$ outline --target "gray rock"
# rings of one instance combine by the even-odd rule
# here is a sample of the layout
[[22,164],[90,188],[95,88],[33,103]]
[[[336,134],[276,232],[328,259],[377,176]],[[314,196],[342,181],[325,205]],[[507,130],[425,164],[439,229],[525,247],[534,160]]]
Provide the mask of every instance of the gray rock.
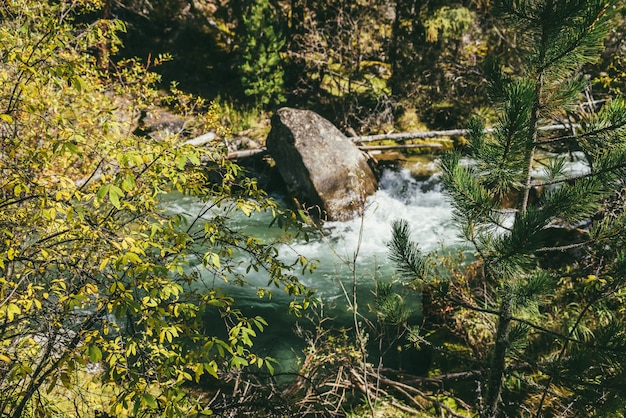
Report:
[[288,192],[314,217],[324,220],[349,220],[363,212],[366,198],[377,190],[377,181],[368,163],[368,159],[362,151],[330,122],[312,111],[289,108],[281,108],[272,117],[272,127],[267,139],[267,148],[286,184]]
[[133,133],[137,135],[151,137],[157,139],[162,139],[169,135],[180,135],[184,136],[185,132],[185,120],[181,117],[165,110],[156,108],[151,110],[141,110],[136,130]]

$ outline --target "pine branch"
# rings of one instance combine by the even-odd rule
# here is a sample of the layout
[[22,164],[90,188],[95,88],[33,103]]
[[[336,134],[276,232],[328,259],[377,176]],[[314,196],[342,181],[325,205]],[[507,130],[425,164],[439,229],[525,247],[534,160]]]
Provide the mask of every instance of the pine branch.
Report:
[[593,241],[586,241],[584,242],[578,243],[560,246],[547,247],[543,247],[538,249],[537,252],[556,252],[560,251],[561,252],[566,251],[571,249],[580,248],[590,244]]
[[[545,385],[545,389],[542,395],[541,399],[537,408],[535,416],[538,418],[540,417],[546,397],[554,378],[554,374],[550,374],[547,384]],[[582,320],[584,316],[592,306],[593,301],[587,304],[579,314],[574,324],[571,328],[567,336],[569,339],[573,335],[575,331],[578,327]],[[561,361],[568,347],[567,341],[561,349],[556,360],[557,362]]]
[[[586,342],[575,338],[570,335],[565,335],[537,324],[529,320],[512,315],[511,320],[528,326],[533,329],[562,341],[576,344],[588,350],[598,350],[616,354],[622,354],[626,353],[626,348],[620,349],[613,349],[592,344]],[[491,314],[496,316],[500,314],[497,310],[487,308],[483,308],[475,305],[471,305],[461,300],[457,300],[458,305],[464,308],[477,312]],[[590,306],[600,299],[596,299],[588,305]]]
[[392,227],[392,239],[388,245],[390,252],[389,259],[396,264],[398,270],[405,278],[420,279],[424,279],[426,272],[426,262],[419,249],[418,244],[410,240],[410,228],[408,224],[405,220],[398,220],[393,222]]

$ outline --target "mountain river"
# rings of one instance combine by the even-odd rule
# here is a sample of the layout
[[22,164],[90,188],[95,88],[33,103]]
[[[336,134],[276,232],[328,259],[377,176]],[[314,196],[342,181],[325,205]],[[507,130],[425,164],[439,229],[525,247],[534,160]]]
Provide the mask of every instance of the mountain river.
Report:
[[[368,311],[368,303],[373,302],[374,278],[385,281],[398,279],[388,258],[387,244],[391,238],[391,225],[394,220],[405,219],[412,230],[412,238],[423,252],[452,247],[461,248],[462,242],[453,226],[451,204],[443,192],[438,173],[423,181],[415,180],[410,172],[423,171],[436,173],[435,162],[420,161],[404,168],[384,171],[379,182],[379,190],[368,199],[364,216],[347,222],[328,222],[324,224],[321,233],[312,229],[307,242],[304,238],[294,238],[279,246],[279,252],[286,262],[300,254],[319,263],[313,274],[306,272],[300,276],[303,283],[315,290],[323,308],[323,315],[333,318],[333,327],[352,327],[352,315],[340,282],[344,284],[348,297],[351,297],[353,274],[344,260],[351,260],[357,252],[356,271],[358,306],[360,312]],[[247,315],[263,317],[270,325],[255,340],[255,351],[262,355],[270,356],[279,361],[278,371],[296,372],[298,359],[301,355],[306,343],[292,332],[295,326],[312,328],[312,322],[305,317],[299,318],[287,312],[291,297],[279,289],[274,289],[272,298],[258,298],[254,285],[267,286],[267,276],[251,272],[245,277],[254,286],[240,287],[225,283],[217,283],[236,299],[238,307]],[[285,233],[279,227],[269,227],[272,219],[269,213],[256,213],[249,217],[239,214],[231,219],[231,226],[259,239],[272,240]],[[168,210],[194,217],[204,209],[203,202],[187,197],[178,197],[167,202]],[[415,311],[419,311],[419,293],[405,293],[404,298]],[[580,160],[571,163],[569,173],[585,171]],[[402,292],[402,286],[397,285],[396,290]],[[433,167],[419,167],[422,163]],[[541,178],[540,168],[535,174]],[[280,203],[282,196],[275,196]]]

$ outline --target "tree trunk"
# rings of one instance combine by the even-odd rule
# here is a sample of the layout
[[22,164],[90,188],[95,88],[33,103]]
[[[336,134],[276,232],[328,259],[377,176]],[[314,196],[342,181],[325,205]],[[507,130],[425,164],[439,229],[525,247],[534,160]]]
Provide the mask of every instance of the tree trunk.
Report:
[[497,417],[503,382],[503,378],[506,367],[506,358],[509,342],[509,336],[511,324],[511,317],[512,311],[511,302],[508,298],[503,300],[500,310],[493,355],[490,364],[491,368],[489,372],[487,383],[487,392],[484,410],[481,416],[484,418],[493,418]]
[[[96,49],[96,59],[98,68],[104,71],[108,71],[109,65],[110,46],[108,41],[102,41],[97,45]],[[101,14],[101,20],[105,21],[111,18],[111,12],[112,4],[113,0],[105,0],[103,6]],[[100,25],[103,31],[107,31],[106,23]]]

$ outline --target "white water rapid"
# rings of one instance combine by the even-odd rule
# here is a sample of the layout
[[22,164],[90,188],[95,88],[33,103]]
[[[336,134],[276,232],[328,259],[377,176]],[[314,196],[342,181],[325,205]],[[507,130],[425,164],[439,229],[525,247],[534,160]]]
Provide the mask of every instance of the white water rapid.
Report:
[[392,223],[396,220],[403,219],[407,221],[412,231],[412,237],[424,252],[428,252],[444,245],[450,245],[456,241],[456,234],[451,225],[451,207],[441,190],[438,174],[425,181],[417,181],[411,175],[409,169],[405,168],[398,171],[385,170],[380,180],[378,191],[368,199],[364,216],[345,222],[325,222],[322,232],[323,236],[309,242],[302,241],[285,246],[285,252],[296,251],[311,259],[319,260],[320,264],[315,275],[311,277],[302,277],[305,284],[317,288],[320,295],[332,299],[343,296],[335,281],[339,278],[348,274],[345,261],[354,259],[355,252],[357,273],[364,286],[373,286],[372,277],[376,270],[378,274],[392,275],[393,267],[389,264],[387,243],[391,240]]

